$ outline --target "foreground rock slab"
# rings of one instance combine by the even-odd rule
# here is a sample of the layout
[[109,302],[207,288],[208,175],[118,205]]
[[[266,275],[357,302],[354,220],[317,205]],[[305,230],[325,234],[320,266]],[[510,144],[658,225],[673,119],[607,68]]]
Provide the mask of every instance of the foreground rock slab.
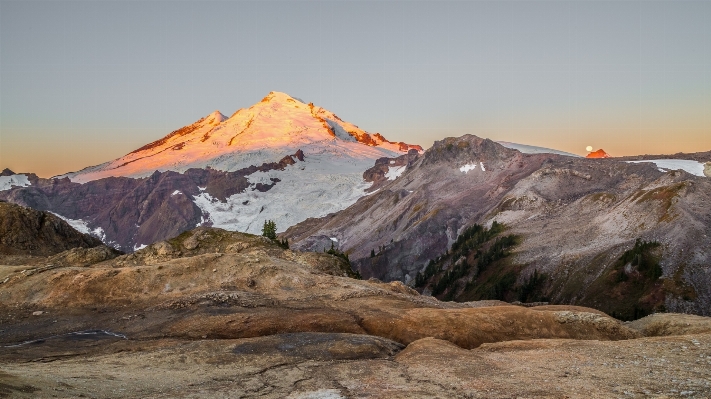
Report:
[[394,398],[627,397],[705,397],[711,394],[711,318],[683,315],[655,315],[627,324],[591,308],[558,305],[525,307],[494,301],[461,303],[445,302],[420,294],[401,283],[357,280],[345,260],[332,255],[285,250],[266,238],[203,227],[133,253],[87,265],[93,256],[64,256],[50,267],[4,266],[0,270],[0,397],[187,398],[357,398]]
[[102,350],[110,353],[56,359],[50,362],[1,362],[0,396],[24,398],[36,397],[153,398],[447,398],[580,398],[649,397],[655,398],[708,397],[711,393],[711,334],[646,338],[623,341],[527,340],[486,344],[476,349],[466,350],[443,340],[427,338],[416,341],[405,348],[395,342],[367,335],[314,333],[298,333],[234,340],[106,342]]

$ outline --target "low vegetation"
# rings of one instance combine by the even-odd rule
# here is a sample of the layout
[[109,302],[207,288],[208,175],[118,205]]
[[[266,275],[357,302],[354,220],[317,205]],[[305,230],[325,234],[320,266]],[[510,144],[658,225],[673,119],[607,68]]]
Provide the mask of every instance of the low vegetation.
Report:
[[348,254],[343,252],[336,248],[332,242],[329,250],[324,250],[324,252],[335,256],[345,260],[352,273],[351,277],[358,279],[362,279],[361,273],[351,267],[352,266]]
[[595,307],[621,320],[634,320],[648,315],[656,311],[665,311],[664,304],[666,292],[664,281],[661,279],[663,272],[659,262],[661,258],[661,244],[655,241],[646,241],[637,239],[633,247],[625,251],[602,275],[592,282],[588,294],[578,301],[579,305]]

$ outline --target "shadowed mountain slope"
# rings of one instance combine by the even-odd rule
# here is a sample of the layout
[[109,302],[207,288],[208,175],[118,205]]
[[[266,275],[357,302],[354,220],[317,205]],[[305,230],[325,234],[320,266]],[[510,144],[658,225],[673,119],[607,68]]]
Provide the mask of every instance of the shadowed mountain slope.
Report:
[[[349,255],[355,266],[364,276],[412,283],[417,272],[423,272],[429,261],[444,255],[462,231],[476,223],[488,226],[495,220],[507,226],[507,233],[521,237],[506,266],[516,270],[514,284],[520,287],[535,271],[548,275],[545,295],[556,303],[570,303],[611,309],[611,303],[631,303],[648,310],[661,309],[708,314],[711,307],[711,198],[711,180],[679,170],[663,170],[652,163],[631,163],[613,159],[588,159],[549,154],[525,154],[478,137],[468,135],[437,142],[423,154],[405,160],[402,156],[380,163],[405,162],[406,166],[395,179],[377,179],[378,171],[372,168],[364,175],[379,182],[378,190],[343,211],[318,219],[310,219],[291,228],[284,234],[296,247],[321,250],[333,242]],[[658,256],[662,275],[649,281],[642,279],[636,264],[618,264],[625,251],[632,250],[637,239],[659,243]]]

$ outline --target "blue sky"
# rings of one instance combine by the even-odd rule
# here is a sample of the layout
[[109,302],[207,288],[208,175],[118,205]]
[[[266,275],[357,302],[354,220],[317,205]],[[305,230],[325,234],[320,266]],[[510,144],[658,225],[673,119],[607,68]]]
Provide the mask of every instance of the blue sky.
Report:
[[371,132],[379,132],[390,139],[429,146],[437,139],[465,134],[550,147],[583,155],[588,144],[616,155],[711,151],[711,1],[470,1],[374,2],[312,1],[288,2],[128,1],[122,2],[0,1],[0,6],[0,167],[48,176],[111,160],[219,109],[226,115],[257,102],[270,91],[282,91],[324,107]]

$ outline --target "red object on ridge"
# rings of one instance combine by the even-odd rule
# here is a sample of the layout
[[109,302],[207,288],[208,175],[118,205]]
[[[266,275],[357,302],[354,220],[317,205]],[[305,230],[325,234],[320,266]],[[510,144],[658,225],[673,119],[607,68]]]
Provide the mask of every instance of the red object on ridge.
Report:
[[599,149],[599,150],[592,152],[591,152],[585,157],[588,158],[607,158],[611,157],[602,149]]

